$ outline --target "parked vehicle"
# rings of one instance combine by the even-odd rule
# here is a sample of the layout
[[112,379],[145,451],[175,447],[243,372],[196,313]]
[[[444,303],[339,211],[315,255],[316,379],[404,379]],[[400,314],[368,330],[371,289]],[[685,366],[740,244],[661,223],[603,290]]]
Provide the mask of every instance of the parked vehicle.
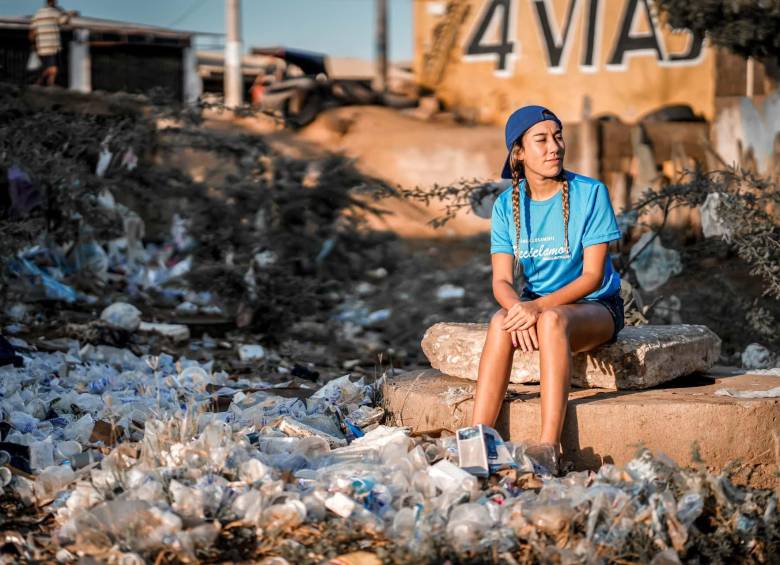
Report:
[[253,102],[264,110],[280,113],[291,127],[302,127],[313,121],[320,112],[329,107],[345,105],[382,104],[397,107],[411,107],[416,105],[417,100],[402,96],[374,91],[372,87],[372,76],[336,76],[327,55],[308,51],[278,47],[271,48],[252,48],[252,54],[272,57],[280,59],[280,67],[269,70],[261,79],[252,96]]

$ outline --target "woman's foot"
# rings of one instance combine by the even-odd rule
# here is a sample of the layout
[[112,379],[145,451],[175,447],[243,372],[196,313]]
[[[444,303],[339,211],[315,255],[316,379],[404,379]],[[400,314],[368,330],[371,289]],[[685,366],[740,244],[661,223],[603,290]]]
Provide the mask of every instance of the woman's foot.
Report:
[[533,442],[526,447],[525,454],[537,464],[541,466],[553,476],[558,476],[561,469],[561,465],[562,451],[560,443],[537,442]]

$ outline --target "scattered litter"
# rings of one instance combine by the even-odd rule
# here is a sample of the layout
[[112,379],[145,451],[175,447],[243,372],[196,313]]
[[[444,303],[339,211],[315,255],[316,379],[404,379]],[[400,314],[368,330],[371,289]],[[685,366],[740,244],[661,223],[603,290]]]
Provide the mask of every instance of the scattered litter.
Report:
[[444,458],[434,465],[428,468],[428,473],[434,485],[443,492],[448,492],[460,489],[467,491],[473,490],[477,488],[477,480],[471,475],[469,470],[465,470]]
[[702,230],[705,238],[716,237],[724,237],[728,238],[731,234],[731,230],[720,216],[718,212],[718,207],[723,197],[722,193],[717,193],[713,192],[708,194],[704,202],[700,207]]
[[258,361],[264,359],[266,356],[266,350],[260,345],[245,344],[240,346],[238,351],[240,360],[244,362]]
[[773,367],[775,359],[771,351],[763,345],[756,343],[751,343],[746,348],[741,355],[742,367],[748,369],[768,369]]
[[448,283],[446,283],[438,287],[436,294],[438,300],[441,301],[453,300],[463,298],[465,295],[465,289],[461,287],[458,287]]
[[676,295],[672,294],[658,301],[653,307],[653,314],[658,319],[658,323],[671,324],[679,324],[683,323],[682,314],[681,316],[682,305],[681,300]]
[[373,327],[380,326],[381,324],[389,319],[392,311],[390,308],[385,308],[370,313],[365,320],[365,325],[368,327]]
[[137,167],[138,163],[138,158],[134,151],[132,147],[128,147],[123,156],[121,162],[121,166],[125,167],[125,169],[129,171],[133,171]]
[[332,496],[325,500],[325,506],[330,510],[342,518],[346,518],[350,516],[356,507],[356,505],[354,501],[343,493],[337,492]]
[[164,337],[169,338],[175,342],[180,342],[188,340],[190,337],[190,330],[186,325],[180,324],[158,323],[141,322],[137,330],[142,333],[153,333]]
[[79,294],[71,287],[61,282],[46,269],[40,267],[24,256],[20,256],[16,259],[10,261],[7,267],[12,283],[16,282],[23,290],[25,297],[28,301],[49,300],[60,301],[68,303],[73,303],[79,298]]
[[141,312],[135,307],[127,303],[117,302],[105,308],[101,314],[101,318],[110,328],[123,330],[129,332],[134,332],[139,329],[141,322]]
[[17,166],[13,165],[7,171],[8,191],[10,205],[9,216],[13,219],[26,218],[35,210],[43,207],[45,203],[45,196],[32,182],[28,174]]
[[725,388],[719,389],[715,392],[715,395],[720,396],[727,396],[740,399],[774,398],[776,397],[780,397],[780,386],[768,390],[756,391],[737,390]]
[[779,376],[780,376],[780,367],[772,367],[774,368],[762,369],[754,369],[750,371],[751,376],[752,375]]
[[15,348],[11,340],[8,340],[1,335],[0,336],[0,367],[8,365],[12,365],[16,367],[23,367],[23,359],[16,353]]
[[642,289],[653,292],[667,282],[670,277],[682,272],[682,265],[679,252],[673,249],[666,249],[661,243],[660,238],[652,230],[644,233],[632,247],[629,254],[629,259]]
[[317,381],[319,377],[319,373],[299,364],[295,364],[290,373],[294,377],[302,378],[303,379],[313,381]]
[[517,467],[501,437],[493,428],[479,424],[475,426],[462,428],[457,431],[456,436],[460,468],[474,475],[484,477],[503,469]]
[[363,297],[373,295],[376,291],[376,286],[368,281],[360,281],[355,287],[355,291],[357,295]]
[[483,185],[472,191],[469,196],[469,201],[473,212],[477,217],[485,219],[491,219],[493,205],[499,194],[510,185],[506,182],[496,182]]
[[101,149],[95,171],[95,174],[99,177],[103,177],[109,166],[111,162],[113,156],[112,152],[108,149],[107,145],[104,144]]

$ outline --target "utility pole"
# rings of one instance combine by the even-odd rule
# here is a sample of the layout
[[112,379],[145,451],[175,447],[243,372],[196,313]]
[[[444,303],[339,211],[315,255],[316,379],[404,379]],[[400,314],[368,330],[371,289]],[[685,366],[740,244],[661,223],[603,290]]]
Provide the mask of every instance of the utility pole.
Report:
[[242,51],[241,34],[240,0],[225,0],[226,16],[226,38],[224,58],[224,73],[223,73],[225,105],[229,107],[237,107],[243,103],[243,80],[241,68]]
[[387,0],[376,0],[376,75],[374,87],[377,92],[385,92],[387,88],[388,63],[387,58],[388,45],[387,36],[388,12],[388,4]]
[[753,57],[748,57],[746,67],[746,96],[750,98],[754,97],[755,68],[755,61]]

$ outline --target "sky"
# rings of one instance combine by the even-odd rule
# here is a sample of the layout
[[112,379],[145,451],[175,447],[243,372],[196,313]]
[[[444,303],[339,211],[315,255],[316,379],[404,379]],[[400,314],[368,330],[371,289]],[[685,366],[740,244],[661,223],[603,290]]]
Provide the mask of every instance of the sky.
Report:
[[[242,0],[242,35],[244,47],[281,45],[322,52],[338,57],[372,58],[374,53],[375,0]],[[156,25],[194,31],[224,33],[225,17],[225,0],[59,0],[59,5],[66,10],[78,10],[81,15]],[[412,0],[389,0],[389,55],[392,60],[410,60],[412,56]],[[0,16],[30,15],[43,4],[43,0],[0,0]],[[204,38],[198,40],[198,48],[222,46],[222,38]]]

